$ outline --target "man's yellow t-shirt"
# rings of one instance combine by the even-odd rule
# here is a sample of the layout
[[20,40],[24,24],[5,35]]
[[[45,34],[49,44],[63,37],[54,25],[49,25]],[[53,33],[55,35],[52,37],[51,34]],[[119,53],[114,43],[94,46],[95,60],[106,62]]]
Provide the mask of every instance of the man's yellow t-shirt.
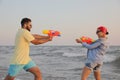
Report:
[[11,64],[27,64],[31,59],[29,55],[29,49],[30,41],[34,40],[34,39],[33,35],[27,30],[22,28],[20,29],[19,29],[16,35],[15,44],[15,48],[13,56],[11,62]]

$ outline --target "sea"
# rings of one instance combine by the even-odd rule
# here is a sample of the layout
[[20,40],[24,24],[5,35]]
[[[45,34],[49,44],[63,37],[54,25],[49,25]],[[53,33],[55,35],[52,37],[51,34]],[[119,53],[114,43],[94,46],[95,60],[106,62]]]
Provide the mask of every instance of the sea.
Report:
[[[30,55],[33,61],[36,63],[40,70],[42,74],[42,79],[45,80],[80,80],[81,78],[82,69],[83,69],[87,54],[87,49],[81,46],[31,46],[30,49]],[[120,46],[110,46],[107,51],[104,57],[104,63],[101,70],[101,74],[102,80],[120,80]],[[0,80],[3,80],[4,78],[7,74],[8,69],[10,60],[13,54],[14,48],[14,46],[0,46]],[[34,80],[34,76],[30,73],[23,70],[17,75],[15,80]],[[89,75],[89,76],[87,80],[95,80],[93,72]]]

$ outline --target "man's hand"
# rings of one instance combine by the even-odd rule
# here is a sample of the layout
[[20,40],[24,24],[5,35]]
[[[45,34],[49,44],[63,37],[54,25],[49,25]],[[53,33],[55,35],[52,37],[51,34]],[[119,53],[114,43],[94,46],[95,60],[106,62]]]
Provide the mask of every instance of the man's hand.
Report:
[[76,39],[77,44],[78,43],[82,43],[82,40],[78,39]]
[[52,41],[53,37],[51,36],[49,36],[49,41]]

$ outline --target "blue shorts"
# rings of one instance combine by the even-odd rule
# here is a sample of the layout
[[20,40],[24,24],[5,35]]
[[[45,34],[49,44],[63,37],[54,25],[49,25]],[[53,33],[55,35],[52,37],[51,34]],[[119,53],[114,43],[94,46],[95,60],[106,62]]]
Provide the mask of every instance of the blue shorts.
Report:
[[9,67],[8,71],[8,75],[14,77],[23,69],[27,71],[29,69],[37,65],[32,61],[31,61],[27,64],[11,64]]

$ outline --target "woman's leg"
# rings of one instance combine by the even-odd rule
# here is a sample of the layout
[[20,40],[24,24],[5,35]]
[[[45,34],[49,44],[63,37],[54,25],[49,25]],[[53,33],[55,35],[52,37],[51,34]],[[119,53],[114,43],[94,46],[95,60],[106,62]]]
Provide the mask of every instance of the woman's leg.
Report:
[[85,66],[82,73],[81,80],[86,80],[91,72],[91,69]]
[[99,70],[95,71],[94,72],[94,76],[96,80],[101,80],[101,71]]

